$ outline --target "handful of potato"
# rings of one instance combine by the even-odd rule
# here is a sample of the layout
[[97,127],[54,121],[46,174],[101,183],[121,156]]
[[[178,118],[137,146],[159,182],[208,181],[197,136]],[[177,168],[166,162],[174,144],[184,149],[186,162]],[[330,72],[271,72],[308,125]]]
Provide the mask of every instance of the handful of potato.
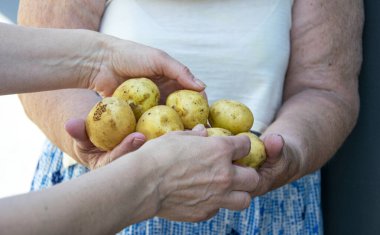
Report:
[[219,100],[209,107],[207,100],[201,93],[188,90],[181,90],[174,92],[167,97],[166,105],[159,105],[160,93],[158,87],[150,80],[146,78],[137,78],[127,80],[116,89],[112,97],[105,98],[94,106],[88,115],[86,122],[86,128],[88,136],[94,145],[99,148],[106,151],[112,150],[116,146],[129,134],[136,131],[144,134],[148,140],[158,137],[171,131],[191,129],[198,124],[202,124],[206,125],[209,122],[212,128],[207,128],[208,136],[228,136],[240,134],[247,135],[251,141],[251,150],[250,154],[236,162],[250,167],[257,168],[265,161],[266,157],[265,148],[263,142],[253,134],[249,132],[254,122],[254,118],[252,113],[247,106],[239,102],[230,100]]

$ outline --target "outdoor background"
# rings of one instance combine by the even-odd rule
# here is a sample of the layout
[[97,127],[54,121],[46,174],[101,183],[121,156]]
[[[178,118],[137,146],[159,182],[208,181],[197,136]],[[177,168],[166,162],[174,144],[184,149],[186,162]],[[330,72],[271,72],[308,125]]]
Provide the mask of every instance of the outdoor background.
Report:
[[[17,96],[13,95],[7,96],[0,96],[0,105],[1,109],[0,114],[0,198],[29,191],[31,181],[44,140],[44,136],[34,124],[28,119],[23,110]],[[16,21],[16,17],[18,1],[12,0],[0,0],[0,22],[12,23]]]

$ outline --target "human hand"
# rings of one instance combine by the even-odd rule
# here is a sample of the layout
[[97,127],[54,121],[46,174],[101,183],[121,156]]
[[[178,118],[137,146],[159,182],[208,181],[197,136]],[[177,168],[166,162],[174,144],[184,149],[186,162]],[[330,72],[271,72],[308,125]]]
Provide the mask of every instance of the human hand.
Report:
[[148,142],[133,154],[138,153],[142,160],[154,166],[155,172],[154,179],[157,186],[158,210],[156,215],[172,220],[193,222],[207,219],[214,215],[220,208],[227,208],[233,210],[241,210],[246,208],[250,205],[251,197],[248,192],[252,191],[256,188],[258,176],[254,169],[232,164],[232,162],[246,156],[250,149],[249,139],[245,136],[219,137],[208,137],[204,126],[198,125],[192,131],[172,132]]
[[253,195],[256,196],[262,195],[268,192],[284,185],[296,179],[299,174],[299,171],[301,162],[298,158],[299,154],[297,154],[297,151],[290,139],[284,140],[283,136],[276,134],[269,134],[263,137],[267,154],[267,158],[261,167],[257,170],[258,174],[258,183],[256,188],[252,192]]
[[90,169],[95,169],[104,166],[122,156],[137,149],[144,144],[146,139],[144,135],[136,132],[129,135],[118,145],[111,151],[104,151],[99,149],[95,146],[92,143],[89,139],[85,127],[85,121],[82,119],[71,119],[66,123],[65,128],[68,133],[74,140],[73,145],[74,143],[73,149],[77,161]]
[[106,46],[99,52],[96,59],[98,64],[90,73],[88,87],[97,91],[103,96],[111,96],[113,92],[121,83],[129,78],[144,77],[149,78],[157,84],[161,93],[161,99],[164,101],[168,94],[180,89],[188,89],[198,91],[202,91],[205,87],[204,83],[194,77],[188,68],[164,52],[160,50],[129,41],[117,39],[109,36],[104,35],[103,41]]

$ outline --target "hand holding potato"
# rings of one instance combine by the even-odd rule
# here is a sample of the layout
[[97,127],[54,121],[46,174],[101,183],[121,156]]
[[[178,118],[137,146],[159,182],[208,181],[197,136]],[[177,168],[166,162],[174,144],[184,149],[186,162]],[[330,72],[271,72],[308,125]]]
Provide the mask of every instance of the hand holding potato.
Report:
[[127,102],[118,98],[114,97],[107,97],[102,100],[95,105],[88,115],[86,122],[86,128],[88,136],[92,143],[100,149],[106,151],[110,151],[124,139],[128,135],[135,131],[136,123],[135,117],[133,112],[131,108]]
[[88,88],[98,91],[104,97],[111,96],[116,88],[127,79],[131,78],[146,77],[152,79],[158,86],[164,99],[169,94],[176,90],[183,89],[189,89],[197,91],[203,91],[205,86],[200,80],[196,79],[189,69],[166,53],[160,50],[129,41],[117,39],[109,36],[104,35],[103,44],[107,45],[102,48],[94,48],[95,53],[91,53],[98,55],[93,63],[97,66],[92,69],[88,75]]
[[121,143],[120,143],[110,151],[101,150],[92,143],[88,137],[86,130],[85,124],[85,120],[81,119],[71,119],[66,123],[65,128],[68,133],[74,140],[74,146],[73,146],[76,156],[77,160],[83,165],[91,169],[95,169],[106,165],[127,153],[134,151],[143,145],[146,140],[145,136],[143,134],[134,132],[122,139]]
[[260,179],[255,190],[251,193],[255,196],[262,195],[283,185],[291,182],[302,176],[299,173],[299,169],[302,165],[303,161],[297,153],[299,150],[299,146],[291,143],[297,142],[293,138],[275,133],[270,133],[271,130],[268,130],[268,133],[263,133],[264,144],[267,154],[267,158],[266,160],[257,171]]
[[[227,208],[233,210],[241,210],[246,208],[250,205],[251,197],[249,193],[254,190],[258,181],[257,172],[253,169],[232,164],[232,161],[237,160],[248,154],[250,146],[248,138],[244,136],[208,137],[205,129],[200,124],[191,131],[184,131],[172,132],[148,142],[133,154],[139,154],[144,164],[154,165],[155,175],[153,182],[159,181],[158,186],[158,198],[160,198],[158,216],[172,220],[189,221],[193,222],[207,219],[214,215],[220,208]],[[196,145],[196,151],[193,150]]]
[[[104,97],[111,96],[116,88],[122,83],[130,78],[142,77],[146,77],[152,80],[159,87],[162,99],[166,99],[166,95],[178,89],[189,89],[197,91],[203,91],[205,86],[201,81],[195,78],[188,68],[164,52],[160,50],[129,41],[119,39],[105,35],[97,35],[95,44],[89,44],[89,57],[84,61],[91,65],[82,70],[84,75],[81,78],[79,87],[88,88],[96,91]],[[65,128],[74,139],[74,148],[69,147],[73,156],[82,164],[92,169],[105,165],[127,152],[135,150],[145,142],[146,138],[142,133],[133,133],[125,137],[119,145],[111,151],[107,152],[96,147],[93,144],[89,139],[85,129],[85,124],[83,120],[76,119],[68,122]]]

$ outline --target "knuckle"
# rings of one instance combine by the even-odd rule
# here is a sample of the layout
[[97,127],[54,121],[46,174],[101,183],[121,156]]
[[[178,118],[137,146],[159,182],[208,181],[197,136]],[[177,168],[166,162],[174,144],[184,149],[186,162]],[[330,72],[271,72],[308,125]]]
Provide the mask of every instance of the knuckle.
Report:
[[230,156],[234,154],[235,154],[236,149],[232,147],[229,141],[225,138],[221,138],[221,141],[218,148],[220,149],[225,156]]
[[241,208],[241,210],[246,209],[250,206],[252,198],[251,197],[249,193],[244,193],[244,194],[241,201],[242,201]]
[[207,219],[209,215],[209,213],[205,211],[199,211],[198,213],[192,214],[194,215],[190,218],[191,222],[198,222],[203,221]]
[[230,188],[233,182],[233,175],[231,171],[229,170],[223,170],[219,176],[217,182],[221,185],[222,189],[224,189],[225,190]]
[[169,57],[168,53],[166,53],[166,52],[159,49],[153,49],[155,50],[154,53],[155,57],[158,59],[165,59]]
[[191,74],[190,70],[187,66],[183,65],[181,67],[181,71],[185,74]]
[[251,202],[251,197],[249,193],[242,193],[241,196],[237,197],[234,205],[232,209],[235,210],[242,210],[246,209],[250,206]]

